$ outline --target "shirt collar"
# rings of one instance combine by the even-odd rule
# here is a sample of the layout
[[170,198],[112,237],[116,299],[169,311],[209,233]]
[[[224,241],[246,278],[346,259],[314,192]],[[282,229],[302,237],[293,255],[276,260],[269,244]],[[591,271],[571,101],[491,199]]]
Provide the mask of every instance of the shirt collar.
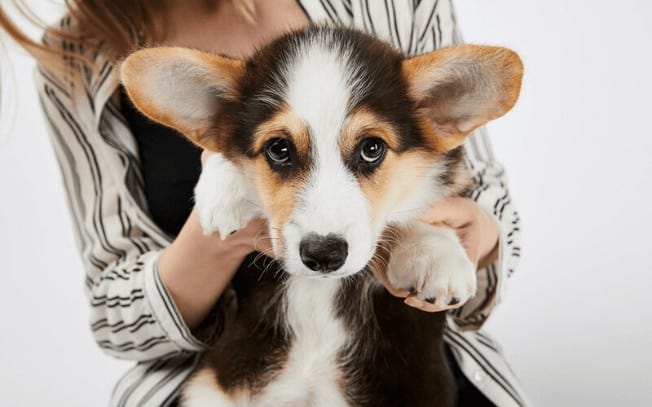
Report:
[[95,81],[91,84],[90,91],[90,97],[92,98],[94,109],[94,121],[96,126],[99,126],[102,115],[106,105],[119,86],[120,82],[118,63],[104,57],[97,61],[96,66],[98,70]]

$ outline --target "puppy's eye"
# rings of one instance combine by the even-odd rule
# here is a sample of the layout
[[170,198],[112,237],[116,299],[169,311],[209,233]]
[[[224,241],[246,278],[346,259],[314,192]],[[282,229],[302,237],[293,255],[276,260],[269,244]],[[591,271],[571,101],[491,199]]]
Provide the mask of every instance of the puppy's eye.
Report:
[[265,145],[264,152],[265,150],[265,155],[269,163],[274,166],[287,166],[291,164],[291,146],[288,140],[281,138],[273,138],[268,141]]
[[368,165],[376,165],[380,163],[385,154],[386,150],[386,145],[384,141],[377,137],[373,137],[363,141],[360,145],[360,159],[361,163]]

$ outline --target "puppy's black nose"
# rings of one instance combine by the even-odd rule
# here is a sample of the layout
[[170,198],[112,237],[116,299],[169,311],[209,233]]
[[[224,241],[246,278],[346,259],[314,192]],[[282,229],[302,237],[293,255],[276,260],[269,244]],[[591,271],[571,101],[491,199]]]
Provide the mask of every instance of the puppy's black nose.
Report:
[[312,270],[327,273],[335,271],[341,267],[345,262],[348,252],[348,244],[342,237],[332,234],[325,236],[321,236],[313,233],[302,239],[300,243],[300,256],[303,263]]

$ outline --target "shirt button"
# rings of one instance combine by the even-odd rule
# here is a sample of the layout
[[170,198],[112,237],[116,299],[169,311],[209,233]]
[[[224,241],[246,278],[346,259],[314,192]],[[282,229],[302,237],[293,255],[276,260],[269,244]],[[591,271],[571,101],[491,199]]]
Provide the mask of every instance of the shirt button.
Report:
[[473,377],[474,381],[479,382],[485,379],[485,373],[479,370],[474,372]]

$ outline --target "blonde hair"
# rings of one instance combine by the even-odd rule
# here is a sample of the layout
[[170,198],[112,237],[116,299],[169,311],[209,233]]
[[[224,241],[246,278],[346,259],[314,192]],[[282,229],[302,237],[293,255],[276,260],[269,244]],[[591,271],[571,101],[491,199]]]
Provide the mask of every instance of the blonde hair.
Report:
[[[20,29],[17,26],[10,18],[4,8],[0,5],[0,31],[6,32],[10,38],[36,58],[51,53],[45,46],[31,39]],[[25,9],[21,7],[19,8],[21,11]],[[19,3],[13,2],[17,4]]]
[[[159,41],[163,33],[156,32],[161,25],[157,19],[165,13],[166,0],[64,0],[70,22],[66,28],[49,27],[35,16],[22,0],[13,0],[12,2],[16,9],[30,21],[45,29],[45,39],[76,41],[94,47],[100,47],[111,58],[117,60],[144,44],[150,44]],[[75,59],[75,55],[66,55],[66,50],[46,46],[30,38],[11,21],[6,12],[0,6],[0,28],[7,32],[11,38],[29,52],[41,65],[50,66],[53,57],[69,56]],[[254,23],[255,13],[254,0],[229,0],[247,22]],[[204,0],[208,7],[221,0]]]
[[[4,31],[15,42],[28,52],[42,68],[47,69],[54,77],[65,77],[70,70],[80,66],[71,62],[79,62],[88,66],[93,64],[90,57],[78,51],[82,46],[73,49],[65,44],[73,43],[82,44],[89,50],[99,49],[113,61],[117,61],[142,45],[156,43],[161,37],[156,28],[161,26],[154,16],[162,16],[165,11],[165,0],[64,0],[68,15],[62,19],[60,27],[49,26],[40,19],[20,0],[11,0],[12,5],[29,22],[45,30],[43,40],[35,40],[26,35],[9,16],[5,8],[0,4],[0,34]],[[229,0],[248,23],[254,23],[255,11],[254,0]],[[3,93],[3,75],[0,75],[0,113],[2,113],[2,105],[6,97]],[[221,0],[203,0],[210,6]],[[11,69],[0,65],[4,69]]]

